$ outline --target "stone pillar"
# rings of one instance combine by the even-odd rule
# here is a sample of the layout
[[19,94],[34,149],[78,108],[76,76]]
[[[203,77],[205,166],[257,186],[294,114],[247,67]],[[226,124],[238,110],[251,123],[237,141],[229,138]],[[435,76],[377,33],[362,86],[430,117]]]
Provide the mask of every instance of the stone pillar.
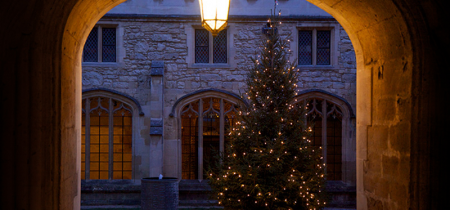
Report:
[[161,174],[163,174],[163,100],[164,84],[163,80],[164,68],[164,61],[152,61],[151,68],[151,82],[150,89],[151,87],[150,108],[150,116],[151,120],[150,131],[150,177],[157,177]]

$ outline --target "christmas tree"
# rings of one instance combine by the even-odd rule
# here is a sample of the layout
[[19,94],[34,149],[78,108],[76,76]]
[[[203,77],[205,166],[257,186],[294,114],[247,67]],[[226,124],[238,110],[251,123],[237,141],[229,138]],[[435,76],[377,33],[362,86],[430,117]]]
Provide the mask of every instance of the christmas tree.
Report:
[[228,131],[230,140],[225,153],[218,156],[220,159],[215,166],[207,171],[214,198],[227,209],[321,209],[327,204],[326,196],[323,190],[324,186],[324,167],[321,148],[312,147],[309,138],[312,130],[306,126],[306,107],[301,104],[296,105],[294,99],[297,94],[296,87],[298,71],[295,67],[295,63],[287,61],[289,40],[282,39],[277,31],[279,14],[275,16],[275,9],[268,22],[265,39],[259,55],[253,60],[255,64],[248,72],[247,79],[248,92],[242,96],[249,102],[249,107],[241,107],[239,119],[233,129]]

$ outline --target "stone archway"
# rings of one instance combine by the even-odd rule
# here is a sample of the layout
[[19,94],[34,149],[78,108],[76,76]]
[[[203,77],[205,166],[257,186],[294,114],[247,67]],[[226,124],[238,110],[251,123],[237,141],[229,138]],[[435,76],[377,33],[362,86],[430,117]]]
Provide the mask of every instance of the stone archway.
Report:
[[[427,109],[439,105],[427,100],[437,101],[437,92],[443,92],[425,84],[428,79],[435,78],[436,71],[429,67],[439,64],[425,50],[434,44],[429,42],[430,34],[425,28],[436,27],[438,19],[426,19],[430,17],[438,17],[438,3],[430,1],[406,1],[400,0],[358,1],[308,0],[329,13],[339,21],[349,35],[355,49],[357,62],[357,209],[427,209],[436,208],[438,204],[427,196],[438,196],[438,186],[431,181],[432,174],[440,174],[438,169],[439,153],[434,145],[439,145],[438,136],[444,133],[437,128],[445,125],[437,125],[438,120],[435,112]],[[434,124],[427,129],[420,125],[425,122]],[[435,132],[434,138],[428,133],[431,129]],[[434,159],[430,158],[431,151],[435,152]]]
[[126,0],[50,0],[38,1],[21,0],[12,2],[1,1],[0,8],[1,23],[8,32],[0,36],[5,42],[1,45],[2,69],[2,100],[10,102],[1,106],[6,112],[2,120],[5,143],[2,147],[2,204],[5,209],[80,209],[80,172],[81,86],[81,54],[87,36],[97,21],[108,11]]
[[[446,114],[440,113],[444,106],[440,101],[440,95],[445,95],[448,86],[438,69],[447,69],[444,58],[448,58],[449,39],[445,28],[438,23],[446,16],[442,0],[359,0],[308,0],[336,17],[347,31],[355,47],[357,59],[357,142],[358,209],[435,209],[443,202],[443,189],[438,187],[443,175],[439,166],[443,148],[441,137],[445,135]],[[0,54],[2,69],[1,73],[2,109],[6,111],[2,117],[2,181],[2,205],[8,209],[79,209],[80,190],[79,175],[79,158],[81,83],[81,50],[90,30],[98,19],[111,8],[126,0],[19,0],[0,2],[0,22],[7,31],[0,34],[1,46]],[[437,54],[443,49],[447,49],[445,53]]]

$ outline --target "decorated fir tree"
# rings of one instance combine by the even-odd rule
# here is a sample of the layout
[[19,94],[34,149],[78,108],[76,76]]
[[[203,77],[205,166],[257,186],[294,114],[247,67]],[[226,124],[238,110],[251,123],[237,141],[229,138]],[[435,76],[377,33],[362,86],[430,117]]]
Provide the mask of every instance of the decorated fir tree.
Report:
[[233,129],[228,131],[230,140],[226,148],[225,154],[221,154],[220,159],[215,166],[207,171],[209,181],[213,191],[214,198],[218,199],[219,204],[229,209],[322,209],[326,204],[326,197],[323,191],[324,187],[324,165],[321,159],[322,150],[312,146],[308,138],[311,130],[306,125],[306,107],[294,104],[298,71],[294,63],[290,63],[287,59],[288,40],[283,40],[277,32],[277,28],[279,15],[272,14],[268,22],[268,29],[259,55],[253,60],[255,64],[248,72],[247,81],[248,91],[243,97],[248,101],[249,107],[241,107],[239,119]]

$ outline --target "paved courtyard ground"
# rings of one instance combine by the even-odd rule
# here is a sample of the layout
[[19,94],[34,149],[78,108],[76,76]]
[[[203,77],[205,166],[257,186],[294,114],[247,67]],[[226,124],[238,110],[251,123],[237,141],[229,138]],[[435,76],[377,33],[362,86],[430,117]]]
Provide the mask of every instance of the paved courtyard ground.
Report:
[[[100,206],[102,207],[96,206],[82,206],[81,209],[84,210],[141,210],[140,206],[125,206],[127,207],[121,206]],[[223,209],[221,208],[214,208],[206,207],[202,208],[186,207],[179,207],[178,210],[214,210]],[[357,209],[341,208],[325,208],[325,210],[355,210]]]

